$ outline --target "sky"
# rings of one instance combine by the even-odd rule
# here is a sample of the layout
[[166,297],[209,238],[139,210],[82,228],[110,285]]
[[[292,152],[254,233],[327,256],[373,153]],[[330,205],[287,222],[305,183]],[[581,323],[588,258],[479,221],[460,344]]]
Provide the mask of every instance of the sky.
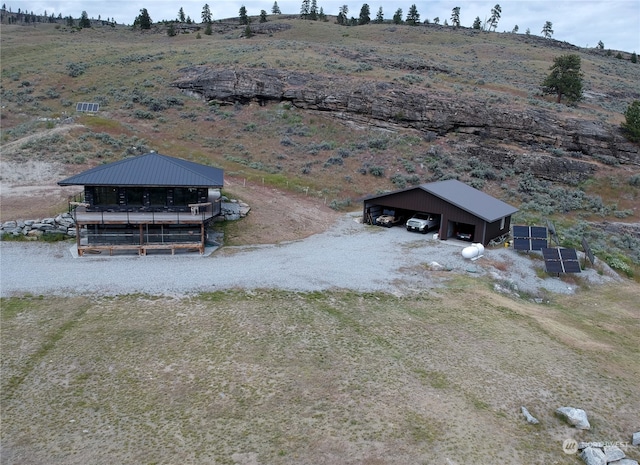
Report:
[[[553,38],[582,47],[596,47],[600,40],[609,49],[640,53],[640,0],[511,0],[499,2],[502,12],[497,28],[498,32],[512,31],[517,24],[519,33],[524,33],[529,29],[531,34],[540,35],[546,21],[552,22]],[[240,7],[244,6],[250,16],[258,16],[263,9],[270,14],[275,0],[218,1],[214,0],[2,0],[7,9],[39,14],[70,16],[78,19],[85,10],[90,18],[113,19],[119,24],[132,24],[142,8],[146,8],[153,22],[176,19],[180,8],[195,22],[200,22],[203,5],[208,4],[214,20],[237,17]],[[336,0],[316,0],[317,5],[326,15],[337,15],[341,6],[347,5],[349,17],[358,17],[363,4],[368,3],[372,20],[381,6],[384,18],[390,20],[398,8],[402,9],[404,20],[410,7],[415,4],[421,20],[439,18],[441,25],[445,19],[450,23],[451,12],[454,7],[460,7],[461,26],[470,27],[477,16],[483,21],[489,18],[496,1],[438,0],[419,1],[411,0]],[[299,14],[303,0],[276,0],[282,14]]]

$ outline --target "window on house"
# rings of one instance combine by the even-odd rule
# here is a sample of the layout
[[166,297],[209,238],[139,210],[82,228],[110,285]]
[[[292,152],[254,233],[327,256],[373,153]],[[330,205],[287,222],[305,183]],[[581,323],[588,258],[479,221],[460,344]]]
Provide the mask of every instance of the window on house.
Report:
[[173,204],[177,206],[185,206],[189,204],[196,203],[198,202],[198,192],[196,188],[185,188],[179,187],[174,189]]
[[127,205],[132,206],[142,206],[144,198],[144,191],[142,187],[126,187],[126,199]]
[[167,188],[149,188],[149,201],[151,206],[165,206],[167,203]]
[[112,186],[96,186],[94,192],[94,205],[118,205],[118,187]]
[[505,227],[506,219],[504,216],[501,220],[500,226],[500,230],[503,230]]

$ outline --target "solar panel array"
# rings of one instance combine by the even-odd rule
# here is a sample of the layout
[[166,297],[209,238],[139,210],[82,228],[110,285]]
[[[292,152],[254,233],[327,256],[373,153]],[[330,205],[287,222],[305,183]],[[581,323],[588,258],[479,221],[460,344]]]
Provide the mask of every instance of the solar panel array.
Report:
[[513,226],[513,239],[514,249],[527,251],[532,250],[541,250],[544,248],[548,247],[547,228],[538,226]]
[[76,111],[79,112],[97,112],[99,109],[99,105],[100,104],[96,103],[79,102],[76,106]]
[[580,273],[581,269],[576,250],[575,249],[561,248],[543,248],[542,252],[545,262],[546,271],[549,273]]

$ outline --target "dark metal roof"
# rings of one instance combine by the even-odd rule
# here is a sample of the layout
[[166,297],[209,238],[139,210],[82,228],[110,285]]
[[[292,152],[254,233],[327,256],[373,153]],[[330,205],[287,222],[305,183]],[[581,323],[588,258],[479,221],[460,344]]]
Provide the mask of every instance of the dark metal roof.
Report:
[[424,184],[418,187],[468,212],[488,222],[493,222],[510,215],[518,211],[518,209],[508,204],[470,186],[457,180],[448,180]]
[[223,170],[200,164],[151,152],[143,155],[96,167],[70,177],[58,182],[61,186],[75,185],[96,186],[151,186],[166,187],[170,186],[187,187],[223,187]]
[[519,210],[508,204],[470,186],[457,180],[446,180],[430,183],[422,184],[420,186],[368,197],[364,199],[365,201],[394,195],[395,193],[408,191],[418,189],[425,191],[463,210],[488,222],[493,222],[513,214]]

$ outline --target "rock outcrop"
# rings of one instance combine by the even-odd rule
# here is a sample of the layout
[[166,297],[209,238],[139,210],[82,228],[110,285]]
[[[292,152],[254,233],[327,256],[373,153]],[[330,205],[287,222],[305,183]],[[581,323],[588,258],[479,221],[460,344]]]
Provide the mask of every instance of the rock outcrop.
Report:
[[[426,134],[433,133],[443,136],[455,132],[460,140],[466,141],[470,151],[497,167],[513,166],[517,169],[533,171],[539,177],[567,182],[567,173],[574,183],[588,178],[599,162],[640,164],[639,146],[627,142],[617,127],[594,120],[588,121],[575,118],[565,118],[539,107],[519,109],[503,104],[490,104],[467,96],[463,99],[451,92],[433,91],[395,82],[388,82],[269,69],[221,69],[204,66],[192,66],[181,70],[182,76],[172,84],[187,92],[193,93],[210,102],[227,103],[255,101],[263,105],[271,101],[280,102],[286,101],[299,108],[332,113],[335,117],[361,124],[386,128],[397,127],[412,128]],[[502,142],[520,147],[518,154],[499,148]],[[548,155],[551,149],[558,155]],[[518,156],[527,152],[527,158]]]

